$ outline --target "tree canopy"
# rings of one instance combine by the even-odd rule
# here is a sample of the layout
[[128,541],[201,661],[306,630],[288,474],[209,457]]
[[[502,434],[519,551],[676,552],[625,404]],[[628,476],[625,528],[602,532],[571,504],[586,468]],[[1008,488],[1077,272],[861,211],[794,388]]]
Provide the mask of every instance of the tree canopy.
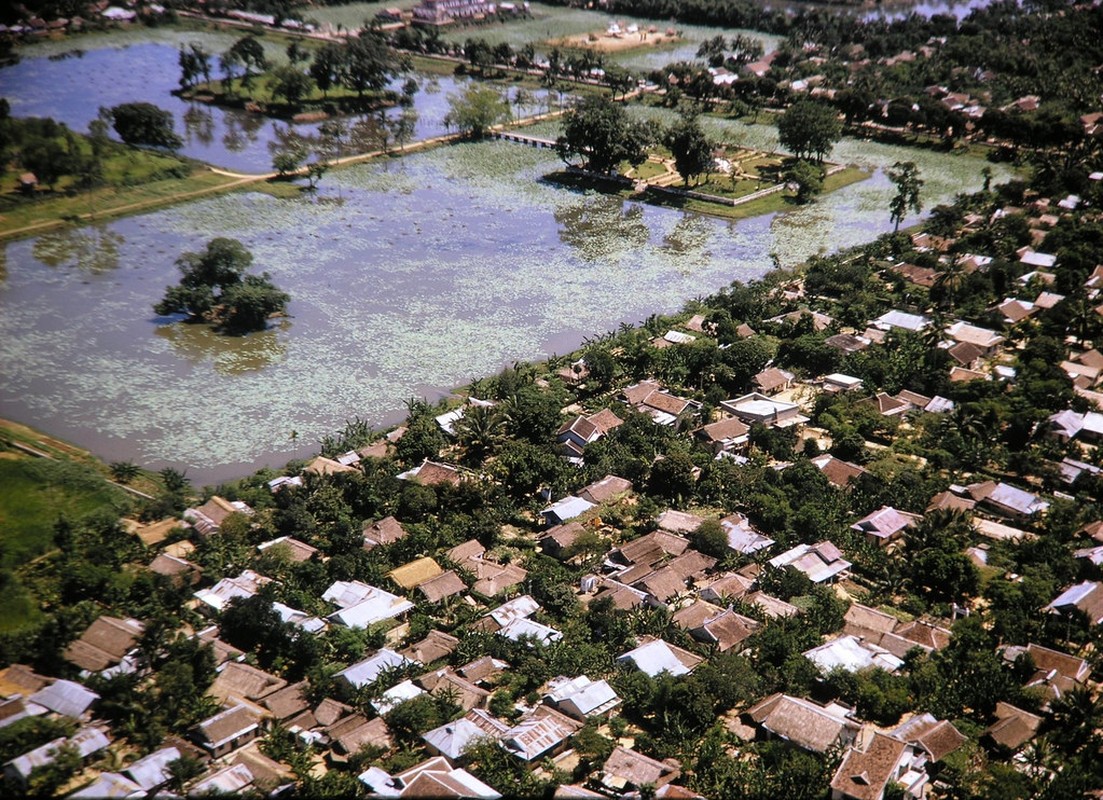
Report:
[[799,159],[808,159],[814,157],[818,162],[822,162],[842,136],[842,127],[833,108],[810,99],[801,99],[792,105],[778,121],[778,134],[781,145],[792,153]]
[[909,209],[918,214],[922,208],[919,192],[924,182],[921,177],[917,166],[913,161],[903,162],[897,161],[886,173],[896,187],[897,191],[890,203],[890,218],[894,225],[894,230],[898,230]]
[[557,150],[561,158],[569,164],[578,157],[584,158],[588,168],[596,172],[608,173],[624,160],[637,167],[647,158],[646,148],[651,140],[650,132],[644,124],[630,118],[622,105],[613,102],[605,97],[590,95],[564,116],[563,132],[557,139]]
[[183,142],[174,130],[172,113],[148,102],[132,102],[113,106],[110,111],[115,131],[125,144],[158,147],[174,150],[182,146]]
[[186,252],[176,262],[182,276],[178,285],[167,287],[163,299],[153,307],[159,315],[184,314],[194,320],[210,322],[226,332],[241,333],[264,328],[270,315],[285,312],[290,296],[275,287],[267,272],[259,276],[246,273],[252,262],[252,255],[239,240],[220,237],[210,241],[205,249],[198,253]]
[[462,93],[453,93],[448,96],[449,110],[445,117],[445,123],[447,127],[456,129],[469,138],[482,138],[492,126],[509,120],[511,115],[509,102],[499,91],[489,86],[472,83],[467,86]]
[[713,162],[713,144],[703,130],[695,117],[684,117],[668,130],[664,138],[674,157],[676,168],[686,184],[703,174],[707,173]]

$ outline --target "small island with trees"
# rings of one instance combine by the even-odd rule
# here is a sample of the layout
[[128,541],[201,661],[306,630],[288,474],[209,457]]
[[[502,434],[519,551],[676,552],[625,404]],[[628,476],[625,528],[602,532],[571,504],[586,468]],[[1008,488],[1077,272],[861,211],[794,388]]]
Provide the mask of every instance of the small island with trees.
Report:
[[246,273],[253,260],[251,252],[235,239],[219,237],[210,241],[200,253],[186,252],[176,262],[182,276],[178,284],[167,287],[164,296],[154,307],[156,313],[163,316],[185,314],[188,321],[209,323],[221,332],[237,335],[264,329],[270,317],[285,314],[291,296],[275,287],[266,271],[259,275]]

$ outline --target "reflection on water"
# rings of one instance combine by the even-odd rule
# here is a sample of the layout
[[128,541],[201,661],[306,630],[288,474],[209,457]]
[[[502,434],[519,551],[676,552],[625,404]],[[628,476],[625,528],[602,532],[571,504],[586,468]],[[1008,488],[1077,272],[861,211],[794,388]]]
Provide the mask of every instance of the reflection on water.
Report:
[[711,235],[710,226],[704,218],[696,215],[686,215],[675,225],[671,232],[663,238],[662,249],[676,256],[683,256],[696,255],[699,259],[708,258],[712,253],[706,248]]
[[175,354],[194,365],[210,362],[218,374],[225,376],[234,376],[258,371],[282,361],[287,355],[286,339],[291,329],[291,322],[284,320],[267,330],[255,332],[242,336],[228,336],[217,333],[208,325],[183,322],[159,325],[154,328],[154,336],[170,343]]
[[[176,37],[177,43],[163,41],[130,43],[122,47],[100,45],[84,52],[79,60],[35,54],[50,51],[50,43],[21,49],[22,58],[17,64],[0,69],[0,94],[10,101],[12,116],[49,116],[77,131],[85,131],[102,106],[110,107],[124,102],[149,101],[173,113],[177,132],[185,140],[180,154],[230,169],[252,172],[267,172],[272,168],[269,144],[277,138],[277,129],[290,127],[306,136],[317,134],[318,123],[281,123],[257,113],[190,102],[171,93],[178,88],[179,71],[177,46],[196,39],[214,54],[226,50],[234,38],[220,35],[185,32],[150,31],[150,36]],[[447,95],[462,90],[468,79],[462,77],[436,76],[425,80],[426,88],[413,97],[417,117],[412,139],[425,139],[445,133],[444,118],[449,110]],[[398,77],[388,87],[400,93],[405,77]],[[403,109],[395,107],[387,112],[388,117],[398,117]],[[283,55],[270,54],[283,64]],[[110,41],[127,41],[125,36]]]
[[119,265],[120,246],[124,243],[125,238],[102,222],[82,228],[65,228],[43,234],[34,240],[32,253],[35,259],[46,265],[54,268],[69,265],[75,266],[80,270],[94,274],[98,274],[116,269]]
[[617,198],[600,195],[589,195],[581,202],[559,207],[554,213],[555,220],[559,227],[559,240],[575,249],[580,257],[588,261],[595,261],[611,257],[624,250],[642,247],[649,241],[650,233],[643,214],[643,207],[638,204],[627,204]]
[[182,118],[185,128],[185,141],[209,147],[214,138],[215,124],[213,115],[208,107],[198,103],[194,103],[183,113]]

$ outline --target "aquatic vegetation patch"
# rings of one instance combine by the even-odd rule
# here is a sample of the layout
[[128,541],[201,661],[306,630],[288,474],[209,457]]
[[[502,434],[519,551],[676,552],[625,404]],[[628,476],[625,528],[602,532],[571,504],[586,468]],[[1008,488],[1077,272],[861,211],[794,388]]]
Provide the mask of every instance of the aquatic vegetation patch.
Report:
[[[560,163],[551,151],[489,140],[331,172],[316,194],[289,199],[254,193],[225,196],[115,223],[94,234],[117,249],[117,267],[101,271],[82,267],[81,247],[59,237],[12,243],[6,247],[7,278],[0,285],[0,362],[6,364],[0,413],[40,425],[113,459],[184,466],[199,483],[229,477],[256,465],[281,463],[355,415],[377,425],[400,419],[408,396],[437,397],[449,388],[519,359],[538,358],[597,332],[679,308],[685,300],[761,274],[772,266],[771,254],[790,265],[821,251],[863,242],[889,228],[889,182],[879,174],[788,213],[729,222],[561,188],[539,180]],[[174,259],[219,235],[240,239],[255,255],[255,264],[292,295],[289,320],[262,333],[218,341],[187,327],[167,335],[148,310],[176,275]],[[931,181],[928,208],[980,180],[981,161],[914,152]],[[901,157],[900,149],[866,148],[877,167]]]

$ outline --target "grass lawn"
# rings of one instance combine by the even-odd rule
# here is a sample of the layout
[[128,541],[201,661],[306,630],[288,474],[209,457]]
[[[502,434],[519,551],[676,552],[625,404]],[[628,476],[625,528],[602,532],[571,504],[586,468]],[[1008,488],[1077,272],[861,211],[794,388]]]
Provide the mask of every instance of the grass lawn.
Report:
[[649,160],[639,166],[631,170],[629,177],[639,180],[647,180],[667,174],[666,168],[660,163]]
[[107,508],[121,513],[129,504],[129,498],[119,489],[110,485],[99,471],[91,467],[67,461],[53,461],[15,455],[11,457],[0,457],[0,561],[4,567],[15,567],[51,548],[53,524],[62,515],[74,519],[82,517],[93,511]]
[[[0,238],[38,233],[52,225],[80,217],[85,221],[90,218],[101,219],[139,211],[148,211],[199,195],[233,187],[239,182],[236,178],[219,174],[202,167],[195,167],[185,178],[168,178],[131,186],[103,187],[90,192],[81,192],[70,195],[64,192],[42,193],[33,199],[0,198]],[[42,223],[43,227],[29,230],[22,229]]]
[[[167,153],[134,148],[113,141],[108,146],[102,164],[103,185],[91,191],[78,189],[73,176],[64,175],[51,187],[40,186],[29,196],[18,187],[18,176],[26,170],[9,161],[0,172],[0,238],[20,234],[24,228],[42,223],[48,226],[67,220],[108,217],[134,210],[146,210],[182,199],[193,193],[204,193],[234,184],[236,179],[214,173],[198,162]],[[77,133],[73,141],[85,157],[92,151],[86,136]],[[70,146],[59,137],[64,147]]]

